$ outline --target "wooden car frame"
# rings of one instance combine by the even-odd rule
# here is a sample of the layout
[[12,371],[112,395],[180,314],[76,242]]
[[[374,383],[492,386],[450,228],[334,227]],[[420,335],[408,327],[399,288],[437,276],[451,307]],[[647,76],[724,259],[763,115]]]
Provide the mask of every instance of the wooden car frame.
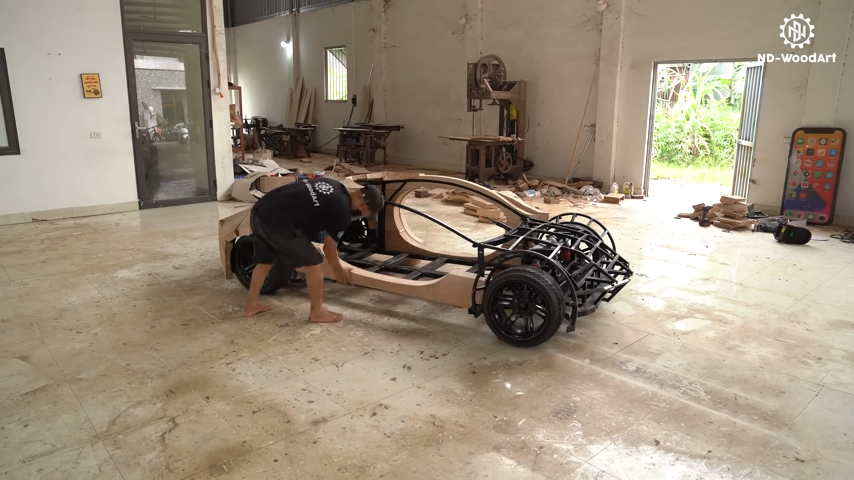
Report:
[[[484,315],[491,330],[502,341],[518,347],[529,347],[541,344],[554,335],[565,320],[568,332],[573,331],[578,317],[593,313],[600,301],[610,301],[630,280],[632,273],[629,262],[617,254],[613,236],[600,222],[585,214],[569,213],[549,219],[546,213],[527,204],[513,194],[498,192],[458,178],[430,175],[387,172],[349,177],[344,183],[349,189],[372,183],[382,190],[387,202],[377,221],[355,220],[339,243],[340,260],[353,266],[352,284],[465,308],[476,317]],[[403,203],[405,197],[418,188],[463,190],[487,200],[500,209],[506,219],[491,221],[505,230],[503,234],[485,241],[476,241],[441,221]],[[236,276],[244,286],[248,285],[254,265],[249,214],[248,209],[220,221],[220,254],[226,277]],[[427,219],[470,243],[473,250],[471,254],[441,251],[417,236],[408,226],[403,212],[409,212]],[[295,278],[293,270],[276,264],[261,292],[271,294]],[[326,278],[333,278],[331,268],[326,264]]]

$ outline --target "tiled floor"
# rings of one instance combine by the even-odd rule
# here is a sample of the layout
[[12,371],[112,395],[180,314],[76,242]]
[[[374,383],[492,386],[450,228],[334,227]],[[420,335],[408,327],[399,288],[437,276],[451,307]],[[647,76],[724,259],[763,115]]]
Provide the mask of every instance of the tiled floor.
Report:
[[769,234],[727,233],[673,218],[675,211],[637,200],[618,206],[585,207],[612,228],[621,253],[632,262],[637,274],[615,301],[580,321],[576,333],[559,333],[540,349],[520,350],[498,342],[483,323],[462,310],[379,292],[328,283],[329,306],[346,314],[341,325],[308,325],[305,292],[284,290],[272,298],[276,310],[248,321],[240,316],[246,292],[237,282],[222,278],[216,240],[216,220],[235,211],[235,204],[208,204],[0,228],[0,469],[4,478],[29,479],[471,479],[854,479],[854,296],[854,247],[833,240],[800,247],[776,244]]

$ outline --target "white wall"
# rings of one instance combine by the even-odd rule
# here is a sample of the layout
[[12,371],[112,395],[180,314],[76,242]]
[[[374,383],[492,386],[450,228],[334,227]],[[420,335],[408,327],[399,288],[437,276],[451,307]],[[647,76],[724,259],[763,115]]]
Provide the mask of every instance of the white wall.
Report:
[[[303,75],[305,88],[309,90],[316,89],[314,121],[318,123],[315,146],[321,146],[337,135],[334,128],[346,125],[352,106],[351,102],[325,102],[325,71],[326,65],[325,48],[342,46],[346,46],[348,71],[348,99],[353,93],[360,94],[359,71],[363,65],[359,58],[361,53],[353,41],[355,4],[336,7],[321,9],[297,17],[299,35],[298,46],[299,64],[298,75]],[[334,141],[321,150],[335,153],[337,141]],[[355,123],[359,109],[353,112]],[[370,8],[370,4],[362,3],[359,7],[366,5]],[[371,56],[368,50],[366,57]]]
[[[21,156],[0,156],[0,215],[137,201],[132,144],[130,136],[128,94],[124,58],[119,2],[110,0],[84,0],[72,2],[61,0],[43,0],[28,2],[3,2],[0,18],[0,44],[6,51],[21,152]],[[80,73],[99,73],[104,94],[102,99],[82,99]],[[102,132],[102,139],[90,139],[90,132]],[[33,34],[36,24],[41,34]]]
[[285,16],[266,21],[231,29],[234,37],[234,45],[230,47],[229,62],[229,69],[233,71],[231,81],[243,88],[243,113],[245,117],[262,116],[267,118],[272,126],[286,123],[288,99],[288,90],[293,87],[292,79],[293,75],[290,49],[282,48],[281,41],[292,40],[291,25],[292,17]]
[[[583,130],[578,138],[586,102],[590,99],[584,124],[596,124],[597,90],[593,77],[598,63],[601,37],[602,17],[595,9],[595,2],[587,0],[572,0],[557,2],[550,0],[531,0],[523,3],[513,0],[491,0],[484,2],[482,11],[483,39],[481,54],[495,53],[505,61],[510,79],[522,78],[528,81],[528,110],[530,125],[527,135],[526,156],[536,163],[535,173],[565,179],[573,148],[578,140],[576,160],[581,153],[592,132]],[[576,175],[585,176],[592,174],[595,147],[592,142]],[[483,134],[495,134],[498,130],[496,126],[485,130]],[[489,110],[484,115],[497,115]],[[518,30],[518,34],[508,34]]]
[[[597,123],[596,147],[589,152],[578,175],[592,175],[603,182],[643,181],[652,73],[654,61],[737,59],[755,59],[758,53],[791,53],[779,36],[782,19],[801,12],[816,24],[816,39],[799,54],[815,51],[838,54],[837,65],[785,64],[778,62],[767,65],[750,201],[765,206],[778,206],[782,195],[788,146],[783,140],[799,125],[845,125],[854,134],[854,74],[851,60],[845,63],[854,3],[849,0],[803,0],[795,4],[776,0],[688,0],[681,2],[662,0],[610,0],[607,11],[598,14],[594,0],[533,0],[523,3],[512,0],[434,0],[430,2],[366,0],[349,5],[297,15],[300,40],[312,45],[333,44],[346,36],[346,10],[359,9],[363,15],[353,17],[351,34],[356,42],[356,60],[349,68],[370,68],[363,54],[370,47],[375,68],[374,85],[376,121],[405,124],[406,130],[391,136],[389,150],[391,161],[460,169],[463,163],[464,145],[437,138],[443,135],[471,135],[473,118],[465,110],[465,65],[488,53],[498,54],[506,63],[510,79],[528,80],[530,125],[526,155],[536,163],[534,173],[561,178],[565,175],[587,98],[591,98],[584,124]],[[854,187],[854,168],[844,170],[837,215],[854,217]],[[490,107],[475,120],[474,133],[489,134],[495,130],[496,107]],[[340,111],[319,112],[319,136],[326,140],[328,126],[339,121]],[[309,60],[301,59],[303,73],[308,78],[317,67]],[[578,149],[582,149],[590,132],[583,131]],[[263,22],[238,29],[265,28]],[[372,26],[377,32],[373,37],[365,34]],[[362,84],[350,82],[351,93]],[[589,88],[596,72],[593,92]]]
[[[58,218],[134,208],[138,200],[130,123],[129,102],[119,1],[113,0],[44,0],[29,2],[8,2],[4,0],[0,17],[0,44],[6,51],[20,145],[21,156],[0,156],[0,216],[3,224],[30,220],[30,213],[50,211],[46,218]],[[233,181],[228,100],[211,91],[218,195],[223,197]],[[219,35],[211,35],[211,77],[214,89],[217,83],[216,64],[212,45],[215,40],[219,49],[223,88],[227,88],[225,73],[227,68],[225,34],[222,12],[222,0],[213,0]],[[104,94],[101,99],[82,99],[80,73],[99,73]],[[33,25],[52,35],[33,35]],[[100,132],[103,138],[90,140],[90,132]],[[209,32],[213,32],[212,18],[208,17]]]

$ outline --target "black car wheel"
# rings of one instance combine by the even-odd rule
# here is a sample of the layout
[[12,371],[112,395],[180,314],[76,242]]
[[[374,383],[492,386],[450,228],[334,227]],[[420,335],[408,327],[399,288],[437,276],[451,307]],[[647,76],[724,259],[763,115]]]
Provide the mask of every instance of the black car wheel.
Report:
[[371,241],[368,221],[364,218],[359,218],[361,219],[354,220],[343,234],[341,238],[341,243],[353,248],[365,248]]
[[[256,263],[254,259],[254,241],[253,236],[249,235],[238,238],[234,243],[231,255],[231,269],[238,280],[245,288],[249,288]],[[261,294],[270,295],[274,293],[289,283],[299,275],[293,268],[287,267],[280,263],[276,263],[271,270],[266,279],[261,290]]]
[[514,266],[496,275],[490,282],[484,293],[483,299],[484,313],[488,326],[497,337],[504,342],[517,347],[532,347],[542,344],[554,335],[564,319],[564,299],[557,281],[544,271],[532,266]]

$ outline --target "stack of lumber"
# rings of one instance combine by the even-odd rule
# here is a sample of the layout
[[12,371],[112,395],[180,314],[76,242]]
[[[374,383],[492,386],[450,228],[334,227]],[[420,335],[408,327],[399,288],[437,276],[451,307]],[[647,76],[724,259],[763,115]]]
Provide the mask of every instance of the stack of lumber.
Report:
[[316,88],[309,89],[305,87],[303,77],[299,77],[295,88],[289,89],[288,108],[288,126],[293,126],[297,123],[311,123],[314,116],[316,97]]
[[468,192],[463,190],[451,190],[445,195],[441,196],[442,202],[462,204],[463,208],[463,213],[478,218],[478,220],[484,223],[492,223],[491,219],[493,219],[504,222],[506,218],[502,211],[490,202],[475,196]]
[[[756,220],[750,219],[745,217],[748,211],[748,206],[745,198],[731,195],[725,195],[720,198],[720,202],[713,204],[706,215],[706,219],[710,220],[717,227],[728,230],[734,230],[742,228],[752,228]],[[679,213],[679,217],[699,220],[703,218],[703,210],[708,206],[702,203],[693,206],[693,213]]]
[[361,91],[361,95],[358,99],[359,106],[358,123],[370,123],[373,111],[373,105],[372,90],[370,85],[363,85]]

